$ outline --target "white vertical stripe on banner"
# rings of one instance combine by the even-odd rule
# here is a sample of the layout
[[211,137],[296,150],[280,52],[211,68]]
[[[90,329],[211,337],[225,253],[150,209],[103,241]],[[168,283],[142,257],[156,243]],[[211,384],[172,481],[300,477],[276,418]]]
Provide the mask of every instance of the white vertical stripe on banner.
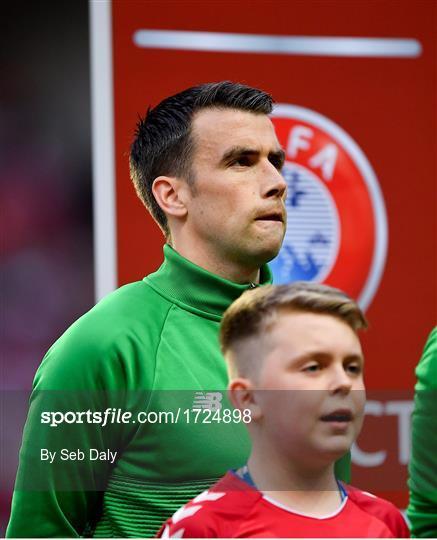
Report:
[[97,301],[117,287],[116,242],[115,187],[114,117],[113,92],[111,0],[91,0],[89,4],[90,26],[91,93],[92,115],[92,156],[93,178],[93,212],[94,234],[94,262],[95,296]]

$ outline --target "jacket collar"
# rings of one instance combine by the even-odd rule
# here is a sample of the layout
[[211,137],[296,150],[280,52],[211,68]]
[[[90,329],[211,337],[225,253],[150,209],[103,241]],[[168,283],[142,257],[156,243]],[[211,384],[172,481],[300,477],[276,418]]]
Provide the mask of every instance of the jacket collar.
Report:
[[[188,310],[197,313],[208,316],[219,321],[227,307],[245,291],[258,285],[250,284],[238,284],[211,273],[183,257],[167,244],[164,247],[164,262],[157,271],[144,278],[144,281],[162,296]],[[272,284],[272,275],[268,265],[263,265],[260,270],[260,281],[259,285]]]

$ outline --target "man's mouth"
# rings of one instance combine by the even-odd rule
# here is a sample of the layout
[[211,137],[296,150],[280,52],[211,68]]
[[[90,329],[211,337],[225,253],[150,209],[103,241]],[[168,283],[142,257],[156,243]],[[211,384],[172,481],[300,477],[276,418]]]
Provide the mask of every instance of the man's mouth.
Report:
[[260,216],[255,219],[257,221],[274,221],[283,223],[283,218],[282,213],[277,212],[279,213],[271,213]]

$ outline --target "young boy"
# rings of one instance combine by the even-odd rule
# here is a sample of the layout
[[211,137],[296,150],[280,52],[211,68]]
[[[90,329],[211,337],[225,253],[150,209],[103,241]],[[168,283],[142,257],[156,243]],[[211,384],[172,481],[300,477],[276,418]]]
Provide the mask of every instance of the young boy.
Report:
[[334,472],[334,462],[347,452],[359,433],[362,424],[365,401],[365,391],[363,379],[363,355],[357,332],[368,325],[358,305],[338,289],[311,283],[277,286],[268,286],[244,293],[225,313],[221,327],[221,345],[230,373],[229,396],[234,406],[244,413],[253,447],[247,466],[228,472],[218,483],[183,507],[166,522],[159,533],[165,537],[409,537],[409,532],[401,513],[389,502],[337,481]]

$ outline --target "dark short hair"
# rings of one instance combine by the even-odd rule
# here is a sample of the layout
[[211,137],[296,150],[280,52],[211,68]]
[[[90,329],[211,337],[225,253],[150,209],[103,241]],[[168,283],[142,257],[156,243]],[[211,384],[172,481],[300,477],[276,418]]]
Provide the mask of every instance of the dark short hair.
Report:
[[130,167],[131,177],[138,195],[166,236],[169,237],[169,230],[166,216],[155,200],[152,191],[153,182],[159,175],[180,176],[191,182],[191,163],[194,145],[191,133],[191,125],[193,114],[201,109],[212,108],[229,108],[261,114],[271,114],[273,103],[272,97],[261,90],[229,81],[223,81],[216,83],[208,83],[189,88],[175,95],[165,99],[153,108],[149,108],[144,118],[139,119],[130,153]]
[[[292,284],[275,286],[269,285],[246,291],[225,311],[220,328],[220,343],[222,351],[225,354],[237,344],[253,336],[268,332],[278,313],[297,312],[305,312],[330,315],[346,323],[356,332],[361,329],[367,328],[367,322],[365,316],[356,302],[341,290],[325,285],[309,282],[296,282]],[[230,371],[234,374],[239,371],[239,366],[230,366]],[[238,358],[234,358],[234,362],[238,364]]]

